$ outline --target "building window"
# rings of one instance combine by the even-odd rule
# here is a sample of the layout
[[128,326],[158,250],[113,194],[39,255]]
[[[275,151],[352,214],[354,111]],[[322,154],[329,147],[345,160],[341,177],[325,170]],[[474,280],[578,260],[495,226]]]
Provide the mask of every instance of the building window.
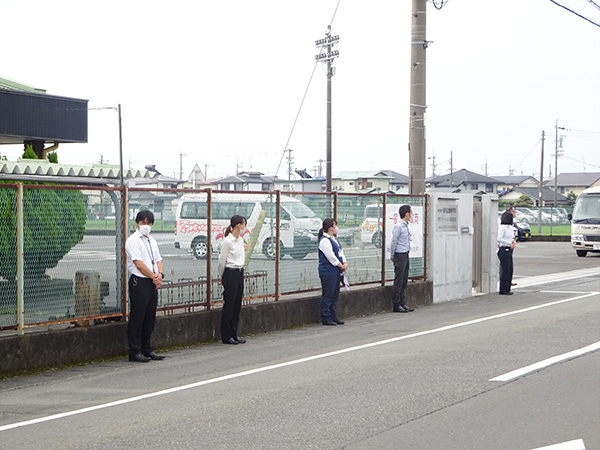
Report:
[[471,183],[470,188],[472,190],[478,190],[478,184],[476,183]]
[[349,181],[349,186],[354,186],[354,181]]
[[223,190],[230,190],[230,183],[222,183],[221,188]]
[[371,188],[373,187],[373,183],[372,181],[368,181],[367,184],[367,188]]
[[238,191],[242,191],[243,189],[243,183],[235,183],[235,190]]
[[[262,183],[262,191],[269,191],[270,187],[270,183]],[[289,185],[287,185],[287,190],[289,190]],[[284,188],[285,190],[285,187]]]
[[490,183],[486,183],[486,192],[493,192],[493,184]]

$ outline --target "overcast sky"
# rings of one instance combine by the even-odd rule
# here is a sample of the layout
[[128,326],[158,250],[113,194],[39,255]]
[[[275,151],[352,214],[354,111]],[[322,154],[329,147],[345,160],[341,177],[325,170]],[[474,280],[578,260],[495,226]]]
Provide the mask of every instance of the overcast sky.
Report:
[[[133,1],[17,1],[3,4],[0,37],[3,46],[0,76],[46,90],[48,94],[88,99],[90,108],[122,105],[124,165],[139,168],[152,163],[164,174],[179,176],[181,152],[185,178],[195,163],[211,178],[234,174],[238,170],[252,170],[287,178],[287,153],[283,154],[315,65],[315,40],[321,39],[333,18],[332,33],[340,36],[333,80],[333,171],[390,169],[408,175],[408,148],[411,0],[339,0],[327,0]],[[433,42],[427,50],[427,157],[435,156],[437,174],[449,172],[451,151],[455,170],[464,168],[493,175],[524,174],[540,175],[540,134],[546,130],[545,177],[553,160],[555,121],[567,128],[558,172],[600,172],[600,28],[546,0],[448,0],[440,11],[427,4],[427,39]],[[326,68],[318,64],[289,144],[294,168],[307,169],[311,175],[326,155]],[[117,112],[113,110],[89,110],[88,144],[61,144],[58,153],[60,163],[89,164],[102,160],[119,164]],[[600,0],[557,0],[600,24]],[[13,160],[22,154],[21,146],[0,146],[0,153]],[[431,176],[433,159],[428,159],[427,176]]]

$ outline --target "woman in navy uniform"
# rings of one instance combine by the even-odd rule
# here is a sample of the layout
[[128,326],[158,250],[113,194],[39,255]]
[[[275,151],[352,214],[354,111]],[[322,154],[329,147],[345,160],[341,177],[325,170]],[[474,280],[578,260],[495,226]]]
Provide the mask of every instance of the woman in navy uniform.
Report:
[[341,246],[336,236],[338,230],[336,221],[332,218],[328,218],[323,221],[323,226],[319,233],[319,263],[318,270],[322,286],[321,309],[321,316],[322,324],[332,326],[345,324],[338,318],[337,311],[337,301],[339,296],[341,276],[347,268],[347,262]]

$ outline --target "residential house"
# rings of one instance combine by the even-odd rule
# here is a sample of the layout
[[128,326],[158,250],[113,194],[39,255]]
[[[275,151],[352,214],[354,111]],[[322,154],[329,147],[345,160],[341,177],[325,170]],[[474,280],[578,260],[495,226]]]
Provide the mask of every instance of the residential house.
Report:
[[[574,194],[579,195],[584,190],[591,187],[596,187],[600,186],[600,172],[580,172],[578,173],[560,173],[556,180],[557,192],[564,195],[568,195],[569,192],[573,192]],[[554,179],[550,179],[543,184],[548,187],[554,189],[555,183]]]
[[487,193],[496,193],[498,189],[499,181],[493,178],[478,174],[465,169],[461,169],[452,173],[428,179],[426,184],[431,188],[452,188],[454,187],[459,188],[463,191],[483,191]]
[[260,172],[248,172],[244,171],[239,173],[236,175],[223,178],[217,181],[218,190],[241,191],[269,191],[274,189],[274,182],[276,181],[276,177],[270,176],[264,176],[264,174]]
[[394,193],[399,194],[409,194],[409,177],[400,173],[390,170],[382,170],[378,172],[385,174],[384,175],[392,177],[392,178],[389,182],[389,190]]
[[[539,187],[514,187],[513,189],[499,195],[502,200],[514,201],[518,200],[523,195],[529,196],[534,206],[539,206]],[[554,190],[544,186],[542,194],[542,206],[551,206],[554,202]],[[567,205],[568,203],[566,196],[557,193],[556,196],[557,202],[557,206],[562,205]]]
[[336,191],[368,193],[385,192],[390,191],[390,182],[394,177],[386,174],[382,171],[345,171],[336,173],[332,177],[332,190]]
[[516,187],[539,187],[539,181],[532,176],[526,175],[514,175],[512,176],[494,176],[493,178],[499,181],[498,188],[498,193],[507,192]]

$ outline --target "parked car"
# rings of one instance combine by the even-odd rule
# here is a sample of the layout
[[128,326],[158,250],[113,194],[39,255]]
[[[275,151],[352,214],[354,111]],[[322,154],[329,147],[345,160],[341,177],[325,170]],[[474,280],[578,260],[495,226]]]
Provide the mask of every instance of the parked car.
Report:
[[524,241],[531,238],[531,230],[529,224],[521,221],[516,218],[514,218],[513,222],[513,226],[516,230],[516,237],[517,241]]
[[531,224],[537,224],[538,220],[537,216],[534,216],[531,214],[518,209],[516,209],[516,215],[515,219],[517,219],[521,222]]

